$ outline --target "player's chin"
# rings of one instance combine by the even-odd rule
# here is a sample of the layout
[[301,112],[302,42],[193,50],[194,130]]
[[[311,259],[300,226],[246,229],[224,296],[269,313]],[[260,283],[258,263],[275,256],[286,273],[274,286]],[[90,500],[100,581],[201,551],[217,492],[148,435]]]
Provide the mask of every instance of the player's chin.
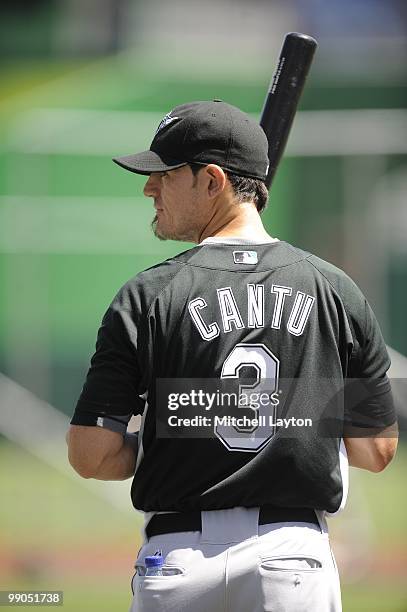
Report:
[[179,227],[170,229],[172,228],[165,227],[164,223],[162,219],[160,220],[156,214],[151,224],[152,230],[155,236],[159,239],[163,241],[168,240],[180,241],[195,242],[194,237],[191,232],[183,231]]
[[154,234],[157,238],[164,241],[170,238],[165,232],[160,225],[157,215],[156,214],[151,223],[151,227]]

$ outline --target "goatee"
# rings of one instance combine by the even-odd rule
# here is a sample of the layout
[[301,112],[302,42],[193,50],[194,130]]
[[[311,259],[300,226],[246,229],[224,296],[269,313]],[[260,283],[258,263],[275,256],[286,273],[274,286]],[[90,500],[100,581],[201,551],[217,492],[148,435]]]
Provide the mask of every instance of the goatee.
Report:
[[163,241],[167,240],[167,238],[159,233],[158,228],[157,230],[158,217],[159,216],[155,215],[151,223],[151,227],[154,234],[157,238]]

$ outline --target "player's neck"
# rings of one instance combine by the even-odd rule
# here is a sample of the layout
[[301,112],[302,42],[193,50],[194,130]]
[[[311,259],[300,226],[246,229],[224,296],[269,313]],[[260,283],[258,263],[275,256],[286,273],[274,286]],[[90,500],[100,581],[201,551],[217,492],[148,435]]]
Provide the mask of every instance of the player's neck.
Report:
[[248,203],[235,204],[231,207],[221,210],[218,209],[208,224],[201,233],[199,242],[209,237],[226,238],[239,238],[251,240],[257,240],[261,242],[270,240],[271,236],[266,231],[263,225],[259,214],[252,204]]

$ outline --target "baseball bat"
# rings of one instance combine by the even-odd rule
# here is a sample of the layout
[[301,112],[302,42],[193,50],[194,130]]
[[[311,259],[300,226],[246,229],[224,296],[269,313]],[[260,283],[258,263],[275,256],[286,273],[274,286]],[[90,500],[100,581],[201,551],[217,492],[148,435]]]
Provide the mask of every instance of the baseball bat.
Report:
[[265,183],[269,189],[284,151],[297,108],[317,45],[317,41],[309,35],[293,32],[286,35],[280,54],[276,71],[271,81],[261,114],[260,124],[266,134],[269,145],[269,167]]

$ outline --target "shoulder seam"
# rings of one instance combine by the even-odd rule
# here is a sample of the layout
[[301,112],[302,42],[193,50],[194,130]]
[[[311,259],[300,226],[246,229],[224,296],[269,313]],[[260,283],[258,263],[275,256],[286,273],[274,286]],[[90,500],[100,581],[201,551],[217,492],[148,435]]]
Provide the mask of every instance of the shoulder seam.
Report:
[[351,322],[349,313],[345,303],[341,296],[333,284],[329,279],[313,262],[308,259],[314,255],[310,254],[309,256],[305,258],[305,261],[311,265],[315,269],[319,272],[332,288],[340,300],[345,312],[347,318],[348,324],[351,330],[354,343],[352,349],[351,358],[355,355],[355,333]]
[[186,264],[184,263],[186,262],[175,262],[181,265],[179,269],[157,293],[152,300],[150,305],[147,311],[146,315],[147,319],[152,309],[153,305],[158,298],[165,290],[177,276]]
[[[180,272],[183,266],[187,265],[183,262],[175,262],[180,265],[180,269],[166,282],[164,286],[159,289],[159,290],[154,296],[151,301],[151,303],[146,311],[141,312],[141,319],[148,318],[152,307],[155,301]],[[119,311],[124,312],[132,313],[132,307],[121,307]],[[152,267],[142,271],[140,274],[144,272],[148,271],[154,267],[153,265]],[[166,262],[173,260],[170,257]],[[112,303],[109,307],[110,308],[112,307]]]

